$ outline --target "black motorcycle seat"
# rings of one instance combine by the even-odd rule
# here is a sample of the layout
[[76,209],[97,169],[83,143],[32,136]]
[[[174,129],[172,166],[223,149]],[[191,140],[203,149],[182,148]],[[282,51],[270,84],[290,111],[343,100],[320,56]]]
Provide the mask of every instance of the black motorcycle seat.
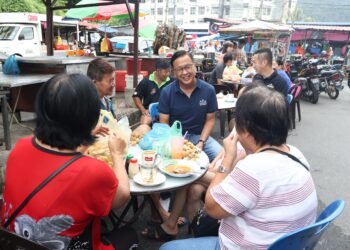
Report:
[[330,76],[337,72],[336,70],[323,70],[320,72],[321,76]]

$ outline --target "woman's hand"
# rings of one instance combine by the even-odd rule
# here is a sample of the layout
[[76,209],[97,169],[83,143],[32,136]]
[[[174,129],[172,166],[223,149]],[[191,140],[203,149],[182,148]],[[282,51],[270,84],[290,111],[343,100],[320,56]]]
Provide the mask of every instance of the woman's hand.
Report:
[[102,124],[97,126],[92,130],[91,134],[94,136],[100,135],[103,136],[108,136],[109,134],[109,128],[107,127],[102,126]]
[[237,149],[238,135],[234,133],[232,133],[227,137],[223,140],[225,155],[222,164],[227,167],[232,167],[233,164],[237,157]]
[[109,137],[109,139],[108,143],[110,151],[113,157],[114,156],[123,156],[126,146],[126,142],[119,136],[113,133]]

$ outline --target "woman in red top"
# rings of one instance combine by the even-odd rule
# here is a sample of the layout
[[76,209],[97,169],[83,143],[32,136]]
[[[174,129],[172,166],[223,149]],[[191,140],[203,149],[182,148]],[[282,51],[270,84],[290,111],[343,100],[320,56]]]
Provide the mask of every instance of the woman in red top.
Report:
[[[115,249],[115,246],[101,243],[100,226],[100,217],[107,215],[112,208],[118,208],[125,204],[130,195],[128,177],[124,166],[123,153],[126,144],[119,136],[113,135],[109,137],[109,146],[113,160],[113,168],[110,167],[103,162],[87,156],[83,156],[71,164],[55,177],[34,196],[30,200],[12,221],[7,229],[51,249]],[[94,137],[91,132],[96,126],[100,112],[98,95],[95,86],[88,77],[78,74],[62,74],[53,77],[41,87],[36,100],[36,112],[37,118],[34,136],[19,140],[9,156],[7,163],[5,187],[4,191],[1,221],[3,225],[28,195],[33,190],[57,169],[70,159],[78,154],[78,147],[87,146],[94,142]]]

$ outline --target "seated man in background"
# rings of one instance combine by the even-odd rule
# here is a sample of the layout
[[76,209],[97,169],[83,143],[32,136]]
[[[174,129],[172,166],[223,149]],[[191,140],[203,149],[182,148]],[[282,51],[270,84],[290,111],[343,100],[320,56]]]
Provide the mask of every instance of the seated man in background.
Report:
[[257,73],[254,77],[254,80],[260,81],[266,85],[272,85],[274,89],[280,92],[285,96],[287,96],[289,87],[288,82],[280,75],[273,69],[272,64],[273,58],[271,50],[268,48],[264,48],[256,51],[253,56],[252,61],[253,66]]
[[145,124],[150,125],[152,121],[148,109],[150,104],[153,103],[158,102],[160,94],[163,88],[173,81],[173,80],[170,76],[171,69],[168,60],[162,59],[158,59],[155,64],[155,70],[149,77],[142,80],[137,86],[134,92],[133,96],[133,100],[136,106],[140,111],[142,115],[141,120],[141,124]]

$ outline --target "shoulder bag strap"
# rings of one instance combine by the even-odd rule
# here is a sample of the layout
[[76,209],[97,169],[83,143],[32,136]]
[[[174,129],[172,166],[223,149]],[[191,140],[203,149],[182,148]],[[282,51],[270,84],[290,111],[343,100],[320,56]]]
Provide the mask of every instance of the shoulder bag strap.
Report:
[[286,156],[295,161],[299,163],[308,171],[309,171],[308,167],[303,163],[296,157],[293,155],[280,150],[275,148],[273,148],[269,147],[271,148],[266,148],[260,151],[261,152],[267,151],[269,150],[274,151]]
[[83,156],[82,154],[78,154],[76,155],[67,161],[57,169],[48,177],[38,186],[31,192],[21,204],[12,214],[9,218],[4,224],[3,227],[6,228],[7,228],[12,221],[24,207],[37,192],[38,192],[46,185],[55,177],[67,167],[72,163]]

